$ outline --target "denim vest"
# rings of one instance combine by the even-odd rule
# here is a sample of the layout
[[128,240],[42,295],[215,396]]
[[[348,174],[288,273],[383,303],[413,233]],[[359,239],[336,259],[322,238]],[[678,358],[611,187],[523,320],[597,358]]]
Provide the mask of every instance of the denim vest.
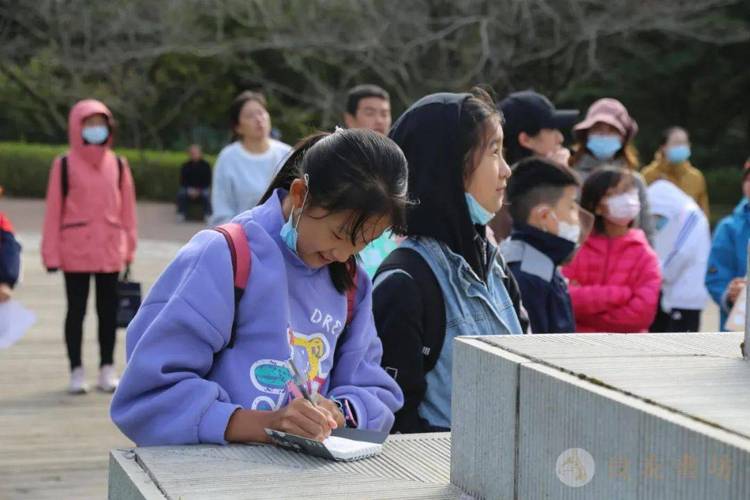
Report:
[[505,276],[497,259],[497,248],[493,248],[490,260],[492,264],[487,277],[487,284],[481,281],[463,257],[453,252],[444,244],[430,238],[406,238],[401,247],[410,248],[419,253],[432,269],[441,289],[446,311],[446,329],[444,343],[435,368],[426,374],[427,386],[425,396],[418,409],[419,414],[433,426],[451,428],[452,355],[454,338],[458,336],[476,335],[522,334],[522,330],[509,295],[502,282]]

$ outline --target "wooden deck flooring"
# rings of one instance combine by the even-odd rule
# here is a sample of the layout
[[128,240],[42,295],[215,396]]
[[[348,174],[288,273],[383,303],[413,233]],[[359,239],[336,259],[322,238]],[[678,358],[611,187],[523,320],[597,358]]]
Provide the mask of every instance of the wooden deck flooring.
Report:
[[[18,287],[16,298],[37,314],[37,322],[24,337],[8,349],[0,349],[0,499],[106,499],[109,449],[131,446],[131,442],[116,429],[108,415],[111,396],[94,391],[80,397],[66,394],[69,373],[63,334],[65,303],[61,273],[49,275],[41,268],[39,250],[39,228],[43,203],[37,200],[2,200],[0,208],[9,215],[23,241],[24,282]],[[178,249],[180,240],[185,241],[200,225],[175,225],[171,206],[145,204],[138,209],[143,232],[152,238],[160,232],[158,225],[166,226],[165,241],[146,240],[140,243],[133,278],[140,280],[147,289]],[[83,359],[89,385],[95,386],[99,358],[92,284],[84,331]],[[118,330],[115,361],[119,372],[124,365],[124,330]]]

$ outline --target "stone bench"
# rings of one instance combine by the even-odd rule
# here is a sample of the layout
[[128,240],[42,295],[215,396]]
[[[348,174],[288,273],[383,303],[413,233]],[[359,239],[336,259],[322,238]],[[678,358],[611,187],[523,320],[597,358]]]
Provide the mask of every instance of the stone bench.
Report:
[[742,334],[723,334],[537,335],[458,338],[454,350],[452,434],[390,435],[381,455],[358,462],[335,463],[269,446],[253,445],[163,447],[116,450],[111,453],[109,485],[110,498],[439,498],[540,499],[750,499],[750,366],[739,353]]
[[360,499],[459,499],[463,493],[449,484],[450,456],[450,433],[433,434],[389,436],[380,455],[354,462],[334,462],[267,445],[208,445],[138,448],[126,450],[113,450],[110,454],[109,499],[243,499],[355,498]]
[[750,364],[741,358],[742,334],[697,334],[573,335],[537,335],[458,338],[454,350],[451,481],[473,495],[489,498],[558,499],[650,498],[657,499],[750,499]]

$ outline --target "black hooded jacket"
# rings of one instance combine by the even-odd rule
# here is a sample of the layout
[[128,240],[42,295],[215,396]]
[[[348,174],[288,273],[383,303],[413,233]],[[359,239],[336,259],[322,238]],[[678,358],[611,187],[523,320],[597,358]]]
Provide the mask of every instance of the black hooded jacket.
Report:
[[[487,228],[472,224],[465,198],[463,168],[463,153],[469,140],[460,133],[461,107],[470,94],[441,93],[424,97],[411,106],[395,123],[389,135],[403,150],[409,163],[409,196],[419,203],[407,215],[408,237],[421,236],[433,238],[447,244],[452,251],[462,256],[481,279],[485,281],[490,262],[486,261],[493,254],[498,256],[506,276],[504,283],[513,302],[523,330],[527,331],[528,321],[522,308],[518,287],[509,269],[497,252],[493,252],[485,236]],[[444,300],[438,282],[426,261],[415,251],[405,248],[394,250],[381,266],[375,277],[376,286],[373,292],[373,307],[377,330],[383,344],[382,364],[396,379],[405,394],[405,405],[397,414],[392,432],[413,433],[435,431],[418,414],[417,410],[424,397],[426,386],[425,374],[437,364],[446,333]],[[388,274],[382,281],[377,279],[382,273],[396,270],[403,271]]]

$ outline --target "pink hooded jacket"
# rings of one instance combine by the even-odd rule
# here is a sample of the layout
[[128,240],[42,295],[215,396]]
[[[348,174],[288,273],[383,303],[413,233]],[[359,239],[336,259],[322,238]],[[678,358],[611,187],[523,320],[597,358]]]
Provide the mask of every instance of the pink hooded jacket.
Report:
[[42,243],[42,257],[45,268],[59,268],[66,272],[101,272],[108,273],[121,271],[123,264],[132,262],[136,246],[137,234],[134,184],[127,161],[123,157],[122,184],[118,186],[119,172],[117,158],[111,147],[113,139],[111,134],[104,146],[85,144],[81,134],[83,119],[96,114],[104,114],[112,124],[112,114],[104,104],[95,100],[82,100],[71,109],[68,124],[70,149],[67,153],[68,195],[63,199],[61,175],[61,157],[56,158],[52,165],[48,183]]
[[647,331],[655,316],[661,284],[661,276],[658,257],[649,245],[641,229],[631,229],[623,237],[611,238],[593,232],[587,239],[571,263],[563,268],[563,274],[570,280],[569,289],[574,311],[577,333],[638,333]]

